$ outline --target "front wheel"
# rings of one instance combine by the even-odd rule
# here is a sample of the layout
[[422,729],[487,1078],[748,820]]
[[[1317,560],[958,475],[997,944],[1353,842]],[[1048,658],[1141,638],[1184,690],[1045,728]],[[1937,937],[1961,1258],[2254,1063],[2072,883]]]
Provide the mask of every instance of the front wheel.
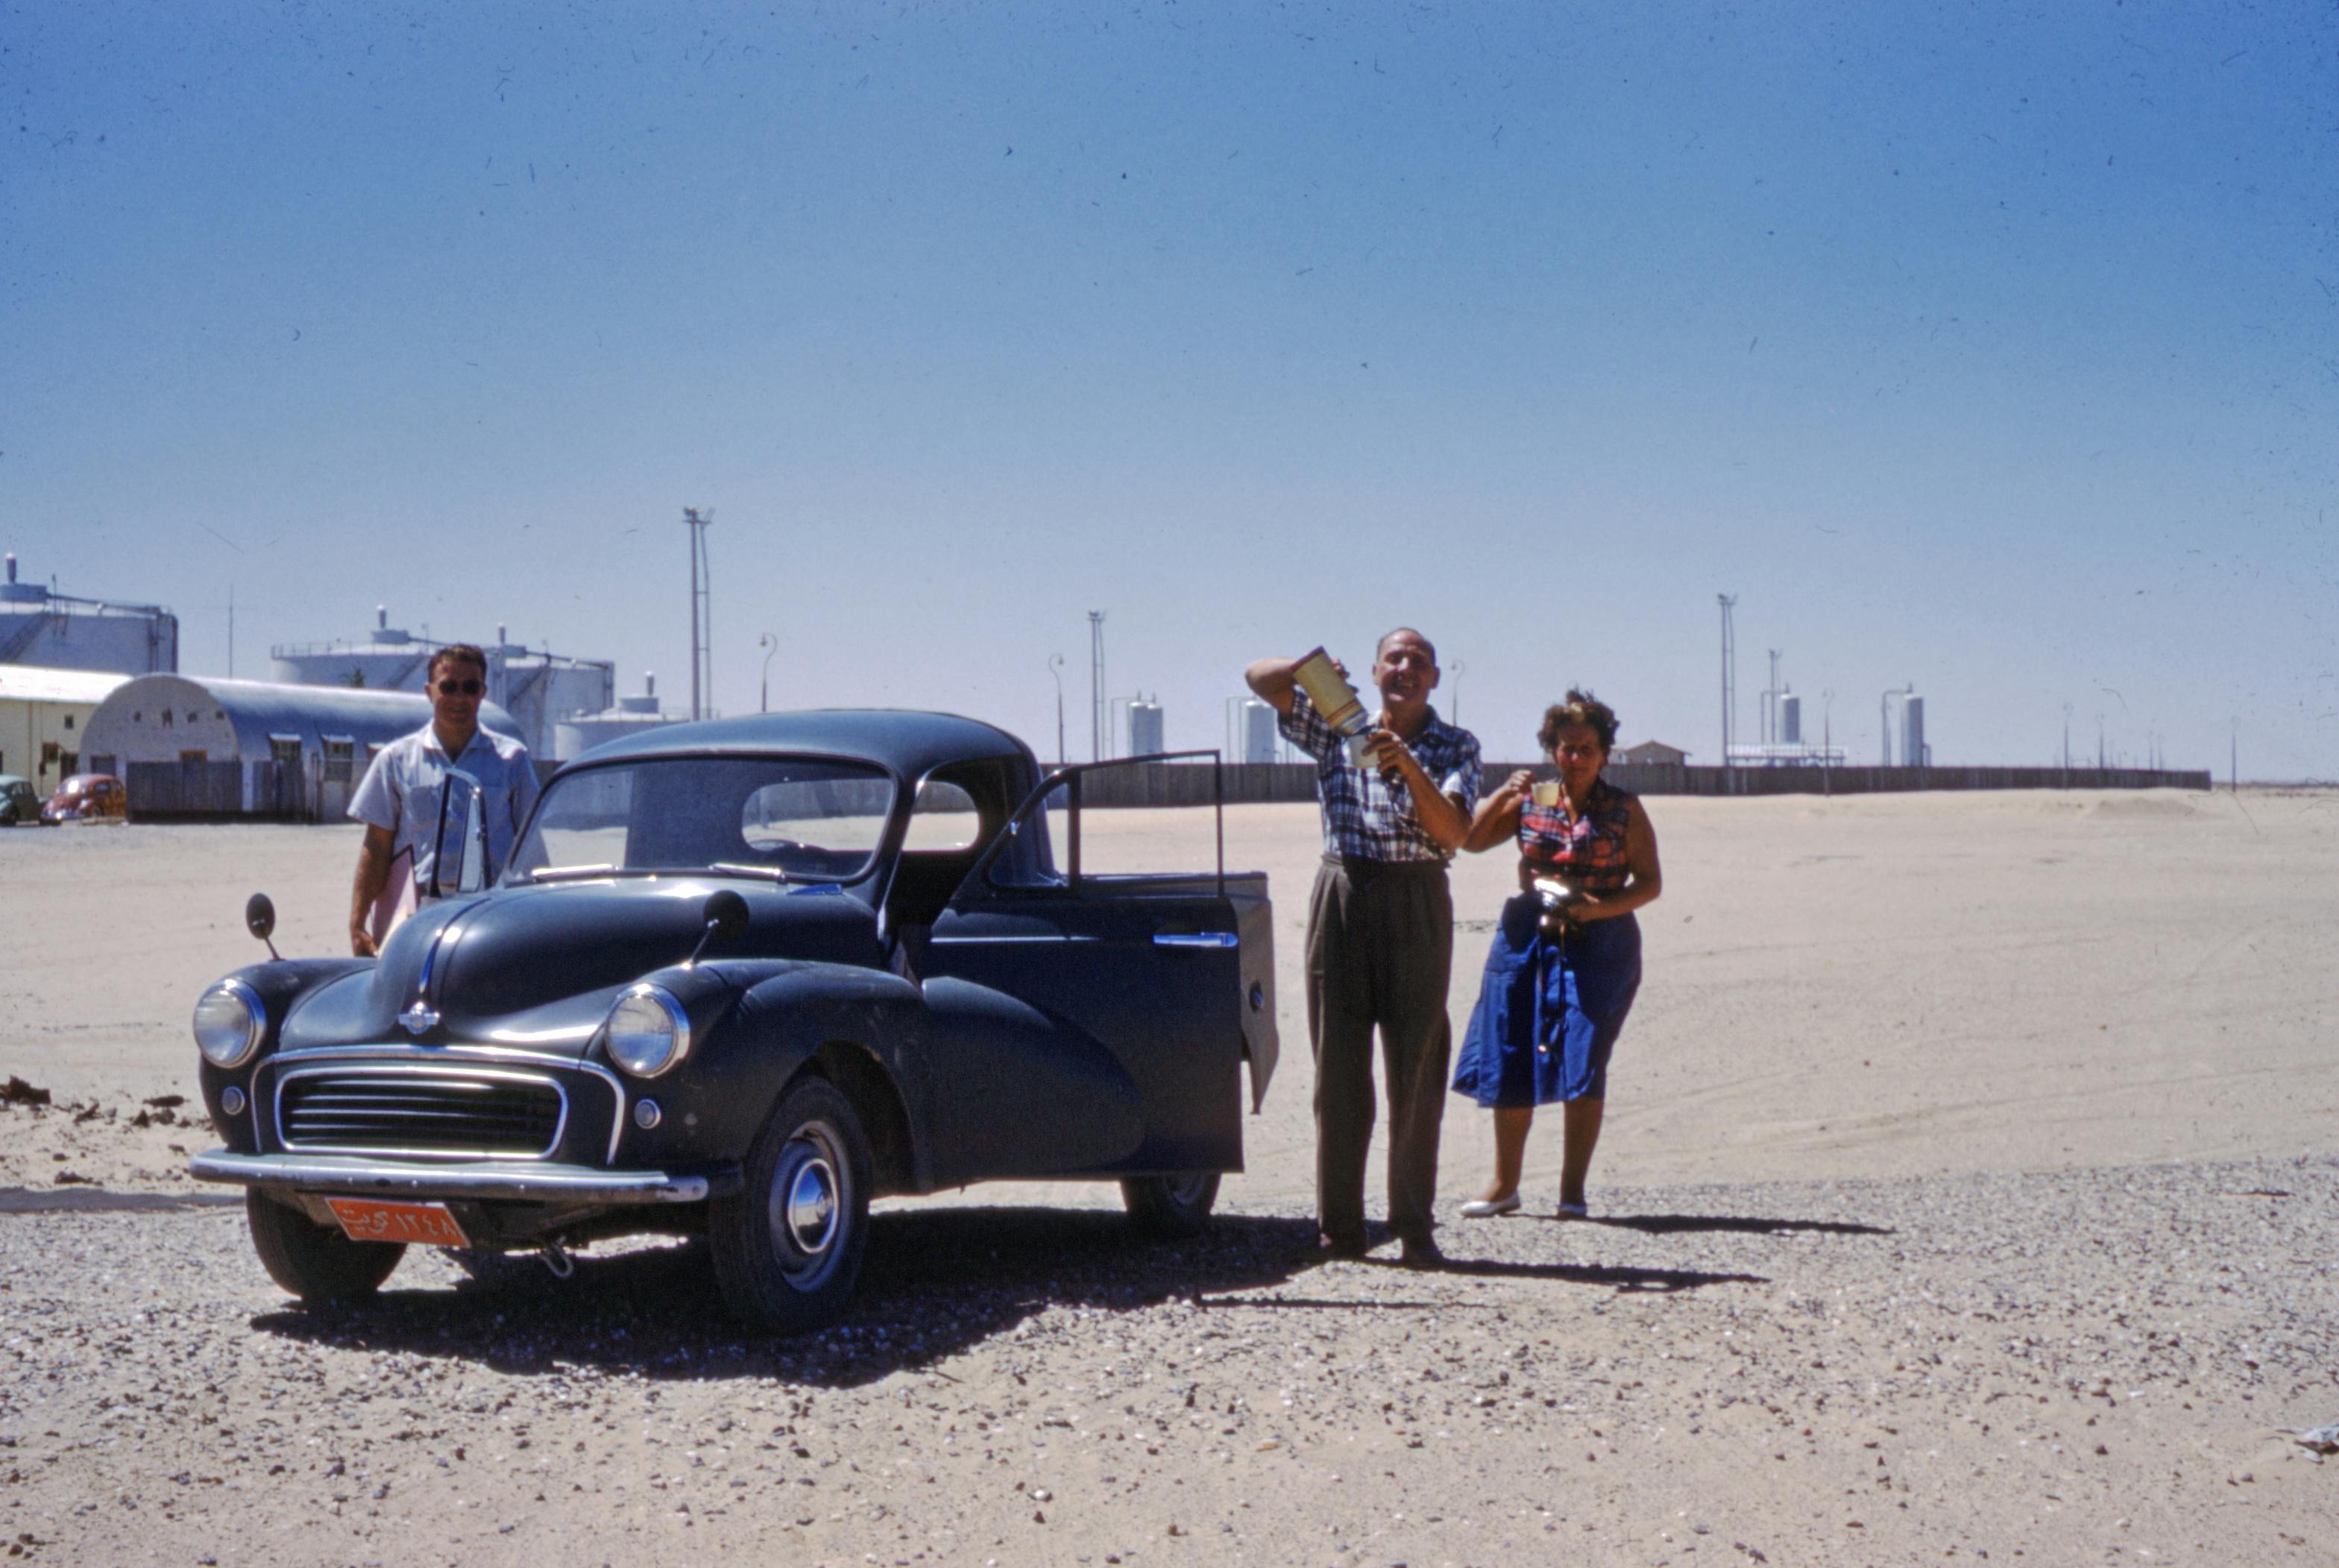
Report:
[[1172,1175],[1126,1178],[1120,1182],[1125,1207],[1132,1223],[1143,1235],[1171,1238],[1188,1238],[1200,1233],[1214,1205],[1221,1177],[1217,1172],[1188,1172]]
[[301,1210],[252,1188],[247,1188],[247,1221],[255,1249],[268,1274],[279,1287],[307,1303],[349,1302],[372,1297],[394,1270],[406,1250],[404,1242],[355,1242],[339,1229],[315,1224]]
[[856,1282],[867,1242],[873,1157],[858,1114],[848,1097],[825,1079],[807,1076],[793,1085],[775,1106],[749,1154],[741,1193],[710,1205],[709,1235],[717,1282],[729,1310],[748,1322],[785,1334],[821,1327],[841,1316]]

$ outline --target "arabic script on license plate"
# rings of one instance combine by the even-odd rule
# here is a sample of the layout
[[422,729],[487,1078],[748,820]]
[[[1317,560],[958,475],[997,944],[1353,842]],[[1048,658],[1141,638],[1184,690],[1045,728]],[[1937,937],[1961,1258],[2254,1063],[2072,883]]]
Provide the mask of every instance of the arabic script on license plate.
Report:
[[469,1241],[449,1210],[442,1204],[336,1198],[326,1200],[350,1238],[361,1241],[401,1242],[433,1246],[467,1247]]

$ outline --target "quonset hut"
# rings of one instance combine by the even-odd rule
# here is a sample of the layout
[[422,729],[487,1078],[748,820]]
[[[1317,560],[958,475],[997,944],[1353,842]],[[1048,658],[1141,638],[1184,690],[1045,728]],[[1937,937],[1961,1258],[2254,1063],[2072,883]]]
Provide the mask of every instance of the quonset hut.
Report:
[[[339,822],[369,763],[385,745],[430,721],[430,702],[418,694],[151,674],[126,681],[104,700],[87,720],[82,744],[82,770],[123,777],[133,820],[212,820],[248,816],[308,822]],[[479,719],[483,727],[517,736],[518,727],[501,706],[483,702]]]

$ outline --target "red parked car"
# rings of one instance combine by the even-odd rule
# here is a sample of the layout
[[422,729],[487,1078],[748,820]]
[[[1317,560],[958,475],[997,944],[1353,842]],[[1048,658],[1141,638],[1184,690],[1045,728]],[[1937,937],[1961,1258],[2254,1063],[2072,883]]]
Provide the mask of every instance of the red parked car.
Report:
[[71,823],[125,823],[127,818],[126,792],[122,780],[106,774],[76,774],[66,777],[40,811],[43,824],[62,824]]

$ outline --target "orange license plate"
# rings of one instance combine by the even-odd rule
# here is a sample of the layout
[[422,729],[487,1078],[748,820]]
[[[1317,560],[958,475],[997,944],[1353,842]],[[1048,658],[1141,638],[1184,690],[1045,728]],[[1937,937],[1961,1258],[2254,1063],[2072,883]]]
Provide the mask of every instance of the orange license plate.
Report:
[[446,1205],[335,1198],[326,1200],[350,1238],[361,1241],[395,1242],[459,1247],[469,1246],[469,1239]]

